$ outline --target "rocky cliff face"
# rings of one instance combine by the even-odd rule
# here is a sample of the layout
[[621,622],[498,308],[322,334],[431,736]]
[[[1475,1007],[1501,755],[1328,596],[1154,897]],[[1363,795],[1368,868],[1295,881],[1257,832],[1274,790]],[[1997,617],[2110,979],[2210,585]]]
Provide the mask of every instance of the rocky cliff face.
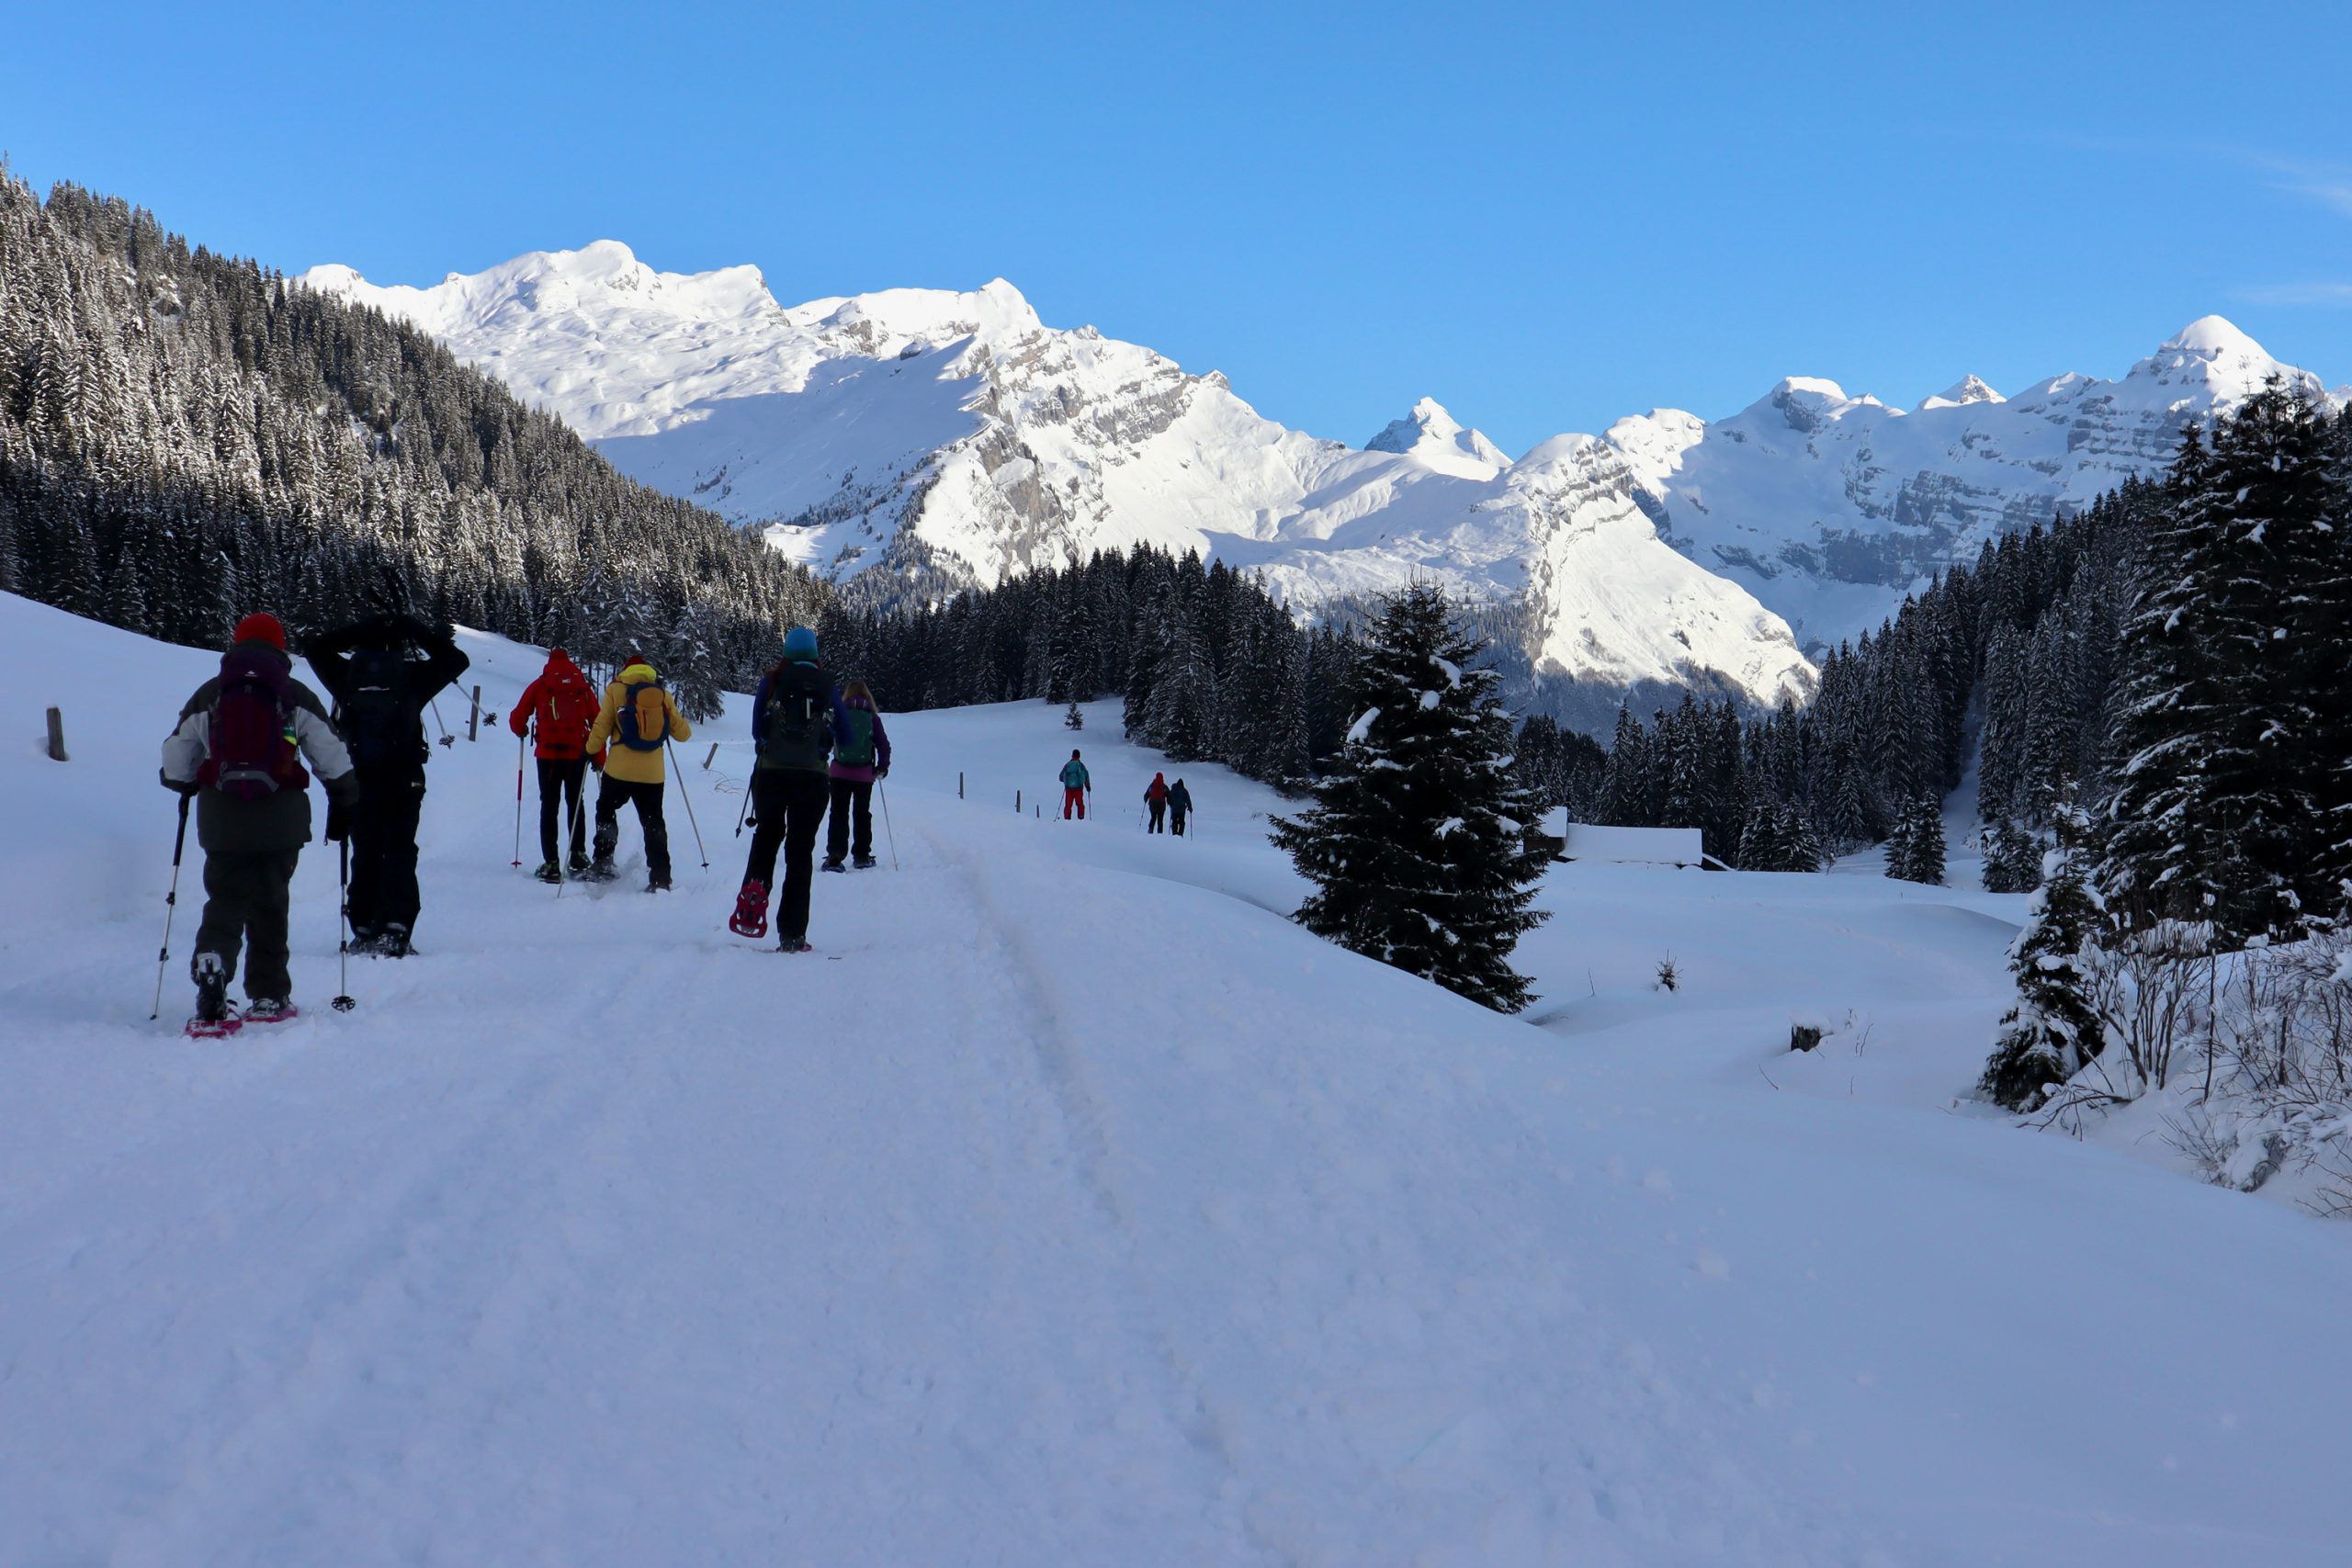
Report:
[[2317,377],[2278,362],[2226,321],[2211,316],[2191,323],[2115,381],[2074,373],[2052,378],[2007,399],[1973,375],[1907,413],[1821,379],[1790,378],[1742,412],[1711,424],[1670,409],[1617,423],[1607,434],[1637,473],[1645,509],[1674,545],[1702,564],[1731,576],[1792,623],[1814,650],[1871,626],[1934,570],[1973,558],[1985,540],[2080,509],[2129,477],[2154,475],[2170,462],[2187,426],[2233,408],[2273,376],[2326,400]]

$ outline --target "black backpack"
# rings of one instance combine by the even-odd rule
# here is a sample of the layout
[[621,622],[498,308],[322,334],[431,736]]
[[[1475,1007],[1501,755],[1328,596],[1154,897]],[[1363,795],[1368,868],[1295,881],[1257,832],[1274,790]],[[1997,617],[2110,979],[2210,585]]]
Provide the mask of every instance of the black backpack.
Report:
[[824,772],[831,744],[830,724],[831,712],[830,686],[822,671],[813,663],[786,664],[770,678],[766,701],[759,716],[759,758],[762,767]]
[[420,714],[410,710],[406,654],[400,649],[361,649],[350,655],[348,683],[340,694],[335,722],[357,768],[376,770],[417,763],[427,756]]

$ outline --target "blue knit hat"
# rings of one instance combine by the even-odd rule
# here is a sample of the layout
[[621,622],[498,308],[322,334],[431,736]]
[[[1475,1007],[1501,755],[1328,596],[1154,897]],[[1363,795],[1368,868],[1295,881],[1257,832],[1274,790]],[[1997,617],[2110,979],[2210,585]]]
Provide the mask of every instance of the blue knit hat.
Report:
[[783,651],[786,660],[800,661],[812,661],[818,657],[818,643],[815,632],[807,626],[796,626],[787,633],[783,645]]

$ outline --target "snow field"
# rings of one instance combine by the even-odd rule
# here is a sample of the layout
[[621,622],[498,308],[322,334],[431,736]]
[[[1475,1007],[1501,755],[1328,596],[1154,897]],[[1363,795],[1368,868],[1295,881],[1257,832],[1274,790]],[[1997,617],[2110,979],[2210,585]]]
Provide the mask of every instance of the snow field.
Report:
[[[178,1036],[198,893],[192,844],[162,1023],[147,1022],[171,828],[153,755],[180,701],[215,662],[7,598],[0,614],[66,713],[73,763],[39,758],[28,713],[0,778],[37,829],[6,841],[0,1181],[0,1562],[1871,1563],[2336,1562],[2347,1232],[2088,1147],[1942,1111],[1973,1077],[2007,990],[2000,957],[2021,902],[1883,881],[1566,865],[1544,885],[1555,918],[1521,950],[1546,996],[1507,1021],[1320,942],[1282,919],[1301,888],[1261,834],[1272,795],[1209,765],[1176,766],[1201,803],[1198,841],[1144,836],[1135,812],[1158,759],[1119,742],[1114,702],[1073,735],[1046,704],[897,716],[888,797],[901,869],[818,878],[810,957],[783,957],[723,930],[747,844],[730,835],[747,757],[739,712],[679,750],[712,868],[672,800],[679,893],[648,897],[628,818],[620,883],[556,895],[512,868],[514,745],[503,728],[432,762],[419,959],[355,964],[356,1013],[334,1016],[334,858],[306,853],[295,914],[299,1022],[202,1046]],[[1012,811],[1013,787],[1050,808],[1072,743],[1092,768],[1098,818],[1082,827]],[[538,655],[469,637],[488,705],[503,713]],[[1860,1021],[1805,1057],[1785,1050],[1797,1010]],[[1683,987],[1651,988],[1669,950]]]

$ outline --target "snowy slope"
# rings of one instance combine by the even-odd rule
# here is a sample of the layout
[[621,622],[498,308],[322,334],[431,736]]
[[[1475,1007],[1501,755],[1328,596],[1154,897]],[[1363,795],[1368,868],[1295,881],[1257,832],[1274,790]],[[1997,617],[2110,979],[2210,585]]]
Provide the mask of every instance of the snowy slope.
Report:
[[[0,1562],[1937,1564],[2342,1562],[2338,1474],[2352,1232],[2086,1146],[1940,1111],[1992,1024],[2015,901],[1844,877],[1558,868],[1544,889],[1556,918],[1524,950],[1548,994],[1531,1021],[1505,1020],[1316,941],[1283,919],[1298,884],[1261,836],[1272,795],[1211,767],[1181,769],[1202,801],[1201,840],[1144,837],[1133,815],[1156,759],[1109,739],[1113,705],[1073,739],[1044,704],[899,717],[888,807],[901,870],[819,880],[812,958],[783,959],[726,935],[743,746],[692,744],[684,784],[717,863],[703,873],[675,805],[680,893],[549,891],[511,868],[514,762],[503,737],[436,753],[425,807],[424,956],[353,970],[358,1010],[201,1047],[146,1018],[171,829],[154,746],[210,660],[0,597],[0,634],[40,652],[28,698],[63,705],[74,761],[49,763],[27,729],[0,757],[0,786],[40,830],[0,841],[13,898],[0,905]],[[333,989],[334,862],[313,850],[297,880],[295,985],[314,1007]],[[1082,828],[1014,813],[1076,739],[1094,766],[1101,812]],[[1789,1059],[1784,1023],[1792,1007],[1871,1014],[1836,1059]],[[537,659],[469,637],[491,704],[503,709]],[[1646,982],[1668,950],[1687,977],[1671,996]]]
[[612,241],[574,252],[539,253],[426,289],[373,287],[346,267],[314,267],[301,281],[412,320],[582,431],[626,473],[768,530],[779,548],[837,578],[891,562],[986,583],[1029,567],[1080,560],[1095,549],[1150,545],[1261,569],[1302,610],[1431,578],[1514,607],[1531,667],[1577,686],[1597,721],[1629,688],[1693,686],[1769,704],[1810,694],[1815,675],[1783,625],[1742,591],[1666,547],[1637,505],[1632,469],[1606,446],[1544,447],[1518,464],[1427,398],[1359,451],[1265,421],[1216,373],[1194,377],[1151,350],[1083,329],[1051,331],[1002,279],[971,294],[912,288],[781,308],[748,267],[690,276],[655,272]]
[[2233,409],[2274,376],[2320,400],[2329,397],[2316,377],[2278,362],[2226,320],[2211,315],[2192,322],[2115,381],[2074,373],[2051,378],[2006,399],[1973,375],[1906,412],[1815,378],[1789,378],[1743,412],[1711,424],[1669,409],[1620,422],[1607,434],[1638,472],[1645,507],[1672,541],[1702,564],[1731,575],[1793,625],[1812,649],[1871,627],[1936,569],[1973,559],[1984,542],[2082,508],[2128,478],[2153,476],[2171,461],[2186,425]]

